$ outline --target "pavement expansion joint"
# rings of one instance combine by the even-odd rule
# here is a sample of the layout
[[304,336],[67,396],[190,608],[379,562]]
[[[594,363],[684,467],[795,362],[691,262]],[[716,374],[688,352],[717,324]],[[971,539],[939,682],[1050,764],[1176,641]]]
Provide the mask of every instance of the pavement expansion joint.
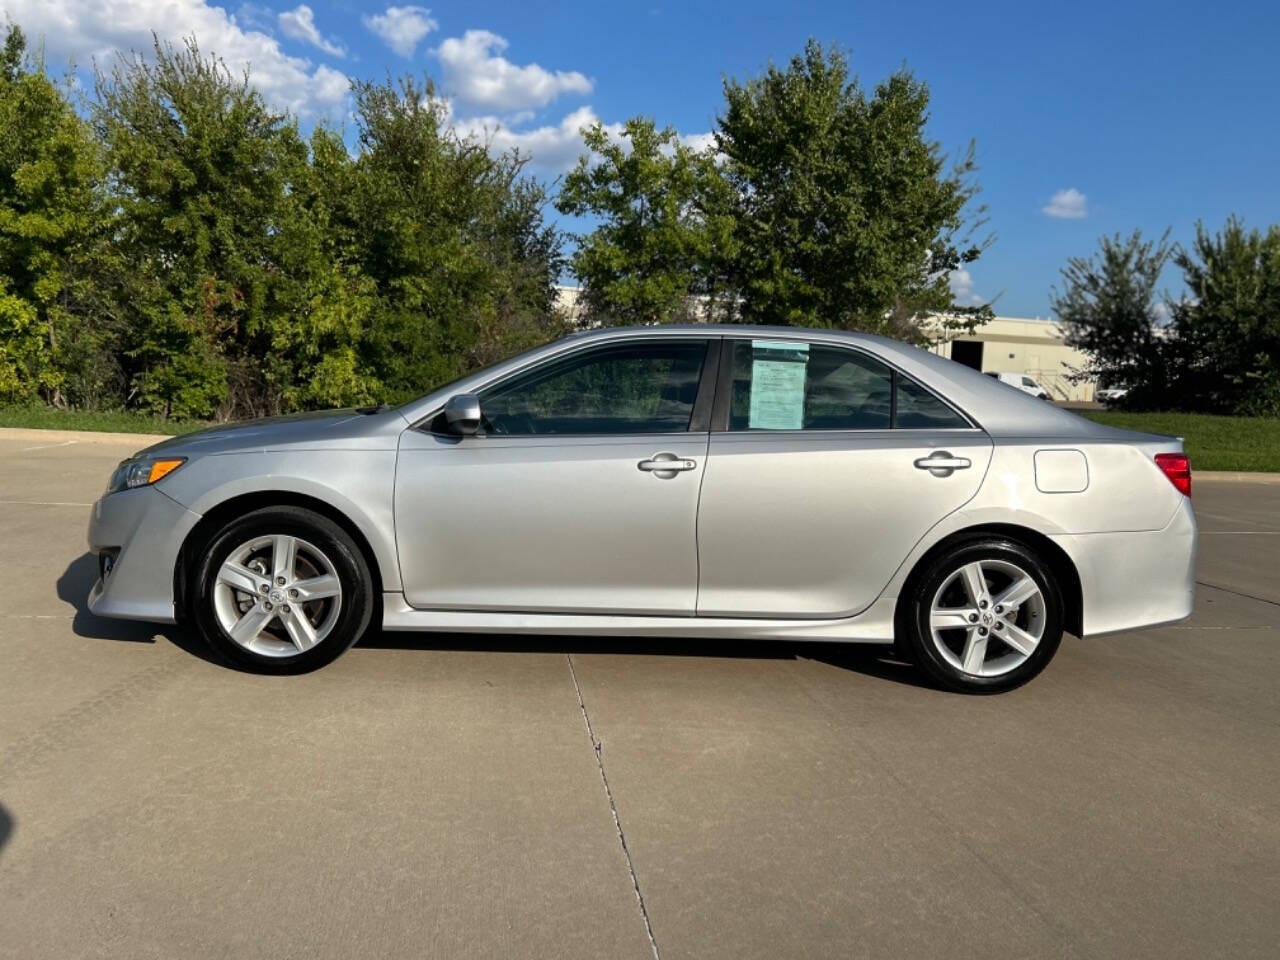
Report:
[[1197,585],[1219,590],[1232,595],[1276,606],[1280,606],[1280,601],[1243,592],[1217,584],[1201,580],[1196,580]]
[[660,960],[659,949],[654,935],[630,852],[620,820],[617,808],[605,770],[602,755],[602,744],[595,736],[581,690],[577,680],[571,654],[565,654],[579,705],[611,812],[615,828],[629,873],[650,946],[655,960]]

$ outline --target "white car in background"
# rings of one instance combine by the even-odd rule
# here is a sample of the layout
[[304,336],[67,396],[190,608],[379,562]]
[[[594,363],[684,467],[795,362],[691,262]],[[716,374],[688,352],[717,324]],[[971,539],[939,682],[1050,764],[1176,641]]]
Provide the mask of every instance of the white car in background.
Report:
[[1033,378],[1023,373],[1011,372],[992,372],[986,372],[986,375],[1014,388],[1043,400],[1050,400],[1048,392]]
[[1127,395],[1129,388],[1122,386],[1107,386],[1099,389],[1096,394],[1096,398],[1101,401],[1109,403],[1120,399]]

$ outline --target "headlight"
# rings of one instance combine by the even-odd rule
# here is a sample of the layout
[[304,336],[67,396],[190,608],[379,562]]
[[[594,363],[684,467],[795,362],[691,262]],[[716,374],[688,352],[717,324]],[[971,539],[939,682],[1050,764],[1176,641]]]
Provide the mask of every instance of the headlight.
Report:
[[123,461],[115,470],[108,483],[107,493],[113,493],[121,490],[144,486],[154,483],[176,470],[186,462],[186,458],[172,458],[158,459],[142,458]]

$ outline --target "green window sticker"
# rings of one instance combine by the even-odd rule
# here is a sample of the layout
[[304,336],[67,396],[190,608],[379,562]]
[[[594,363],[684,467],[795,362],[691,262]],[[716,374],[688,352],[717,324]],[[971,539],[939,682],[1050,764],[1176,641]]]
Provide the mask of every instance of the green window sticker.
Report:
[[805,391],[809,351],[807,342],[752,340],[752,371],[748,426],[752,429],[796,430],[803,428]]

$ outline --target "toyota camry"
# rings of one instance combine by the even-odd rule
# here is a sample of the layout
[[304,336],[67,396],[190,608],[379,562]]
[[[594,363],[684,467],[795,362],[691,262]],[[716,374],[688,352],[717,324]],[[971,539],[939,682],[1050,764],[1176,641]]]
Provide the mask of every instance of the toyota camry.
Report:
[[315,413],[223,426],[158,443],[119,465],[91,515],[88,538],[101,572],[88,601],[96,615],[182,624],[236,665],[264,672],[300,672],[329,663],[369,630],[756,638],[891,644],[948,689],[988,693],[1018,686],[1045,668],[1065,634],[1089,637],[1179,620],[1192,612],[1196,528],[1190,500],[1191,472],[1180,440],[1097,425],[927,351],[878,337],[823,330],[692,325],[588,331],[572,335],[464,378],[403,406]]

